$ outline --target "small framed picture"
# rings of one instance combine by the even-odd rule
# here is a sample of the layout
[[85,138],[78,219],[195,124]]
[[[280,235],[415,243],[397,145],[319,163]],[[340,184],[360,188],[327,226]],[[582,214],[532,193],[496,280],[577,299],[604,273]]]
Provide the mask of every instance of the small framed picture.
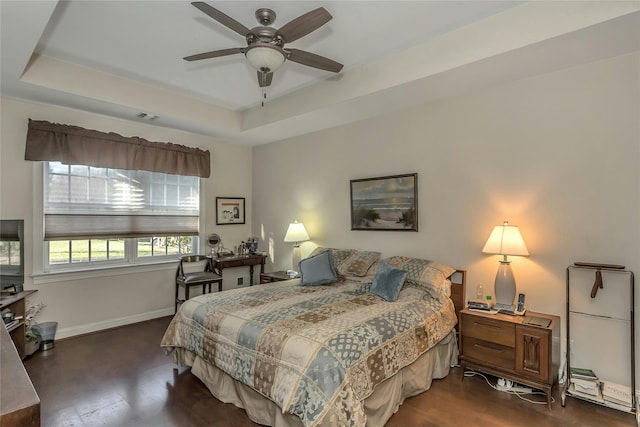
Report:
[[245,224],[245,198],[233,197],[216,197],[216,225],[237,224]]

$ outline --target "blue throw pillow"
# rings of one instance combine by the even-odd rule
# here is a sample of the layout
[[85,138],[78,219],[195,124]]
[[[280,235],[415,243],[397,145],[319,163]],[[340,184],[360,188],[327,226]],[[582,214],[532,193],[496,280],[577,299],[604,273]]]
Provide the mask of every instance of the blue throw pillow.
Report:
[[330,255],[330,251],[328,250],[300,261],[299,266],[301,277],[300,284],[308,286],[328,284],[329,283],[333,283],[337,281],[337,275],[331,263]]
[[396,301],[404,283],[407,273],[405,270],[395,269],[391,267],[383,261],[380,264],[376,275],[371,286],[370,292],[379,296],[390,302]]

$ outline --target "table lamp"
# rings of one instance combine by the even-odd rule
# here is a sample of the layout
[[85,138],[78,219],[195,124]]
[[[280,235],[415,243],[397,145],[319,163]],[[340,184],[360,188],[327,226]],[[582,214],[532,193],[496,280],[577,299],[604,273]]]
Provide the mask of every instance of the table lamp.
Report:
[[301,242],[306,241],[310,239],[308,234],[303,224],[296,221],[294,223],[290,223],[287,231],[284,238],[284,242],[294,242],[293,259],[292,261],[293,265],[293,269],[297,271],[298,265],[300,261],[300,251],[299,247]]
[[515,279],[510,266],[510,262],[507,258],[508,255],[517,256],[528,256],[529,254],[519,230],[517,226],[509,225],[507,220],[501,225],[495,226],[488,239],[482,251],[482,253],[503,255],[495,280],[495,295],[497,304],[513,305],[516,293],[516,286]]

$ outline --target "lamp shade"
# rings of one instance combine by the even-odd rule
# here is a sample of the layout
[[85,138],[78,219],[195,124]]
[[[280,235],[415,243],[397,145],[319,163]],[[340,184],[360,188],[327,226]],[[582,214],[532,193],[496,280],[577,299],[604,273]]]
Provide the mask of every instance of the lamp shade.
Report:
[[296,242],[294,243],[310,240],[309,236],[303,224],[296,221],[294,223],[290,223],[284,239],[285,242]]
[[245,55],[251,66],[257,70],[263,72],[273,72],[281,66],[285,60],[285,55],[279,48],[265,43],[257,43],[252,45],[246,50]]
[[516,285],[514,276],[511,269],[510,263],[507,259],[507,255],[528,256],[529,254],[523,239],[517,226],[508,225],[508,221],[504,221],[503,225],[495,226],[488,239],[482,251],[483,253],[504,255],[504,259],[500,261],[500,265],[495,280],[495,289],[496,303],[499,305],[509,306],[513,304],[516,292]]
[[518,227],[513,225],[509,225],[508,221],[504,221],[503,225],[495,226],[488,239],[482,251],[484,253],[505,255],[528,256],[529,254]]

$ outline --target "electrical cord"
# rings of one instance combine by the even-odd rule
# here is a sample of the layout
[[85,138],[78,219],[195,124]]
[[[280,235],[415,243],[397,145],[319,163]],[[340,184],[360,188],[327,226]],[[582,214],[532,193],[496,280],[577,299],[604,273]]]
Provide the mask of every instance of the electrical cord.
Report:
[[[525,395],[541,395],[546,396],[546,394],[540,391],[534,391],[530,393],[526,393],[509,390],[503,390],[492,384],[487,377],[483,374],[474,370],[466,369],[463,375],[467,377],[479,376],[483,378],[488,385],[495,390],[515,395],[522,400],[534,404],[542,405],[546,405],[548,403],[545,401],[534,401],[523,396]],[[555,399],[551,395],[551,403],[555,403]]]

